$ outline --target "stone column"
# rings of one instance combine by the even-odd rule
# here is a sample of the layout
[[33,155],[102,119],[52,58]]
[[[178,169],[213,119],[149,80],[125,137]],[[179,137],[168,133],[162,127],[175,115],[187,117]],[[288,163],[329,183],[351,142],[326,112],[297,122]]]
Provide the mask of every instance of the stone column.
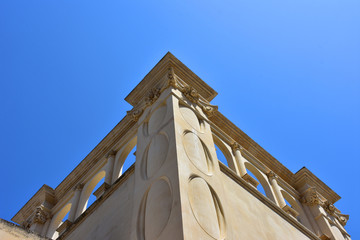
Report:
[[109,186],[111,186],[112,182],[112,177],[114,169],[115,155],[117,154],[113,151],[112,151],[108,154],[107,159],[106,173],[104,182]]
[[[226,234],[226,226],[222,204],[218,197],[224,194],[219,165],[216,159],[216,153],[210,126],[206,121],[206,117],[199,102],[199,97],[196,91],[190,87],[175,88],[171,87],[166,89],[161,94],[151,94],[148,100],[148,106],[138,120],[137,149],[134,178],[135,178],[133,214],[131,233],[131,239],[183,240],[202,239],[224,239]],[[208,107],[206,111],[211,111]]]
[[84,185],[85,184],[79,184],[75,186],[74,191],[74,196],[72,202],[71,208],[68,216],[68,220],[71,222],[74,222],[76,219],[76,214],[80,198],[82,189],[83,189]]
[[238,167],[240,173],[238,174],[242,177],[246,175],[247,173],[246,166],[245,168],[245,163],[240,151],[241,147],[236,141],[231,147],[232,147],[233,153],[235,157]]
[[277,202],[280,208],[282,208],[286,206],[286,203],[278,185],[277,180],[278,176],[272,171],[270,171],[267,175],[271,185],[274,191]]

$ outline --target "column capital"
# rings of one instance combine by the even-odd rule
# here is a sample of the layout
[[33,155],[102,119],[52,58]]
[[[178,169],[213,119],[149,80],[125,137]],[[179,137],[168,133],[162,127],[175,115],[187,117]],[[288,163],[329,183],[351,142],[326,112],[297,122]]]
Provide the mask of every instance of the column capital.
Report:
[[108,159],[112,157],[115,157],[117,152],[113,150],[109,151],[106,155],[107,160]]
[[300,201],[306,205],[310,206],[321,205],[324,203],[320,197],[320,196],[315,187],[310,187],[303,193],[300,199]]
[[50,215],[50,210],[43,205],[41,205],[36,208],[35,213],[33,218],[33,222],[36,223],[44,224],[49,218],[51,214]]
[[231,145],[231,148],[234,154],[238,149],[239,152],[242,148],[241,145],[239,143],[235,142]]
[[33,214],[28,220],[24,221],[22,225],[27,229],[29,229],[33,224],[37,223],[41,224],[45,224],[45,223],[51,216],[50,210],[43,205],[42,204],[38,206],[37,206]]
[[275,172],[271,171],[267,173],[267,175],[269,179],[270,180],[274,179],[278,179],[278,176]]
[[84,185],[83,183],[81,183],[77,184],[74,188],[74,191],[79,191],[83,189]]

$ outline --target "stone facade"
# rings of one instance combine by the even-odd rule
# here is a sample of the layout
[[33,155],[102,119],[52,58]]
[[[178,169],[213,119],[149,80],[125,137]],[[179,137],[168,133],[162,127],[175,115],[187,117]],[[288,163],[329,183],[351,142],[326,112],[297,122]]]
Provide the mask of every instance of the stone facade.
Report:
[[[324,239],[349,240],[350,236],[344,228],[349,216],[342,213],[333,205],[340,197],[305,167],[294,174],[285,167],[219,112],[217,107],[210,103],[217,93],[169,52],[145,77],[125,99],[134,107],[76,168],[54,189],[44,185],[13,218],[13,221],[42,236],[54,239],[135,239],[140,240],[171,239],[257,239]],[[127,157],[136,145],[136,163],[123,173],[122,168]],[[218,160],[216,146],[227,160],[227,167]],[[91,206],[86,206],[93,191],[97,199]],[[97,189],[93,189],[103,178],[105,182]],[[264,193],[259,191],[259,185],[264,189]]]

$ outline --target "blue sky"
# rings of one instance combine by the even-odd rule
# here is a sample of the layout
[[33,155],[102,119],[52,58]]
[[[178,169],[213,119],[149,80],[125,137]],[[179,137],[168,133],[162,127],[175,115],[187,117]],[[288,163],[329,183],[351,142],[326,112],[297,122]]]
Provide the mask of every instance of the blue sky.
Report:
[[112,1],[46,0],[40,1],[16,0],[0,1],[0,132],[1,180],[0,217],[9,220],[44,183],[55,188],[122,118],[131,107],[123,99],[161,58],[169,50],[220,94],[213,101],[221,112],[293,172],[305,165],[343,198],[335,204],[343,213],[350,214],[347,229],[354,239],[360,238],[359,182],[360,110],[360,4],[359,0],[229,1]]

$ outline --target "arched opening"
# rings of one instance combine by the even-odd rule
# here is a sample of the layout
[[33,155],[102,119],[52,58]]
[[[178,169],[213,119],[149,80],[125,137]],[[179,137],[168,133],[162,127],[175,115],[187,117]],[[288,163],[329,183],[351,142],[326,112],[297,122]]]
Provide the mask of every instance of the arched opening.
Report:
[[120,149],[116,155],[112,182],[113,182],[117,179],[126,171],[127,171],[130,166],[133,165],[136,160],[136,148],[137,138],[135,137],[130,141],[121,149]]
[[247,174],[248,174],[258,182],[260,183],[256,186],[256,187],[259,192],[261,192],[265,197],[266,195],[265,191],[262,185],[255,175],[249,170],[247,170]]
[[135,163],[136,159],[136,148],[137,146],[135,145],[126,158],[120,170],[120,176],[125,172]]
[[280,190],[287,206],[289,206],[284,209],[283,207],[283,209],[295,218],[300,222],[301,222],[301,220],[299,214],[302,210],[294,197],[293,198],[290,194],[283,190]]
[[97,184],[94,188],[92,192],[89,197],[87,204],[87,208],[90,207],[97,199],[99,197],[95,195],[97,195],[96,192],[101,186],[104,182],[105,178],[102,178]]
[[215,148],[217,157],[219,161],[226,165],[228,167],[229,167],[228,164],[228,162],[226,158],[223,153],[215,143]]
[[215,146],[216,153],[218,160],[224,164],[228,167],[235,172],[237,172],[233,158],[231,153],[223,142],[224,141],[220,140],[217,136],[213,135],[213,138]]
[[57,213],[54,215],[51,222],[48,230],[47,237],[51,238],[52,239],[56,239],[59,235],[59,234],[56,230],[58,229],[61,224],[67,220],[67,217],[71,208],[72,203],[68,203]]
[[[78,215],[80,215],[90,206],[89,202],[90,196],[94,191],[96,186],[104,179],[106,172],[105,174],[105,170],[102,170],[94,176],[88,183],[86,183],[82,191],[81,198],[80,196],[79,210],[77,211],[80,211]],[[95,199],[94,202],[96,199],[95,197]]]
[[269,184],[269,183],[262,173],[254,166],[250,163],[249,162],[245,162],[245,166],[247,170],[247,173],[257,181],[259,182],[259,185],[257,186],[257,190],[274,202],[275,202],[275,200]]

